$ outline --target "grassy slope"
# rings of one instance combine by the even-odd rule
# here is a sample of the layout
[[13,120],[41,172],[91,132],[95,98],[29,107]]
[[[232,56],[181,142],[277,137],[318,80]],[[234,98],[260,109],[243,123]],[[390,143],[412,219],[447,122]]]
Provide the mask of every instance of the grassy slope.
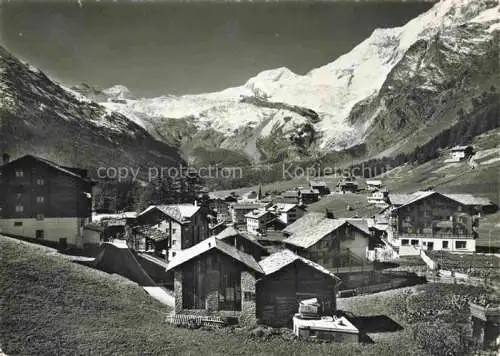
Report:
[[[200,355],[302,355],[306,354],[327,355],[335,354],[350,355],[369,355],[410,354],[416,349],[410,335],[404,332],[398,332],[397,337],[366,345],[325,344],[285,341],[278,336],[265,340],[253,337],[247,332],[189,330],[170,326],[162,321],[162,314],[151,309],[168,313],[168,309],[147,296],[136,284],[70,262],[58,256],[50,256],[44,248],[0,236],[0,262],[2,266],[0,310],[0,343],[3,351],[9,355],[115,354],[120,355]],[[386,314],[387,304],[374,304],[368,301],[373,313]]]

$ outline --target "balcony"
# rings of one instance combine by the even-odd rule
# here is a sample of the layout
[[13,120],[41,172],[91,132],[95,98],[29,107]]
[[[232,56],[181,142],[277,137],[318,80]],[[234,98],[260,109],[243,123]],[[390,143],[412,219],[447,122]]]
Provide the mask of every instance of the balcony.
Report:
[[474,239],[477,237],[473,234],[446,234],[437,232],[431,233],[404,233],[394,232],[393,237],[395,239],[452,239]]

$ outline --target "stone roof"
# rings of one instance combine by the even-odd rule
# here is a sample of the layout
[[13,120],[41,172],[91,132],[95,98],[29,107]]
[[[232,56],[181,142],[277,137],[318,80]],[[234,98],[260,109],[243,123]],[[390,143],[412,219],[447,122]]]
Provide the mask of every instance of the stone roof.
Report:
[[271,214],[272,216],[272,213],[266,210],[255,210],[251,212],[250,212],[245,215],[246,218],[253,218],[257,219],[262,217],[266,215],[267,214]]
[[167,271],[175,268],[211,250],[215,249],[236,260],[243,264],[248,268],[256,272],[263,274],[264,272],[253,256],[240,251],[234,247],[214,237],[210,237],[187,249],[179,251],[168,264]]
[[275,253],[263,259],[259,263],[265,275],[270,275],[297,261],[304,263],[314,268],[322,273],[331,277],[339,281],[341,280],[334,274],[322,266],[312,261],[297,255],[289,250],[286,249]]
[[233,227],[228,227],[222,231],[218,234],[214,236],[215,238],[223,241],[231,237],[238,236],[256,245],[261,248],[264,248],[259,242],[253,239],[247,234],[243,233],[239,231]]
[[470,206],[487,206],[492,205],[491,201],[485,198],[480,197],[476,197],[470,194],[449,194],[441,193],[434,191],[418,191],[412,194],[396,195],[390,195],[389,198],[390,202],[394,205],[399,205],[399,207],[403,207],[430,196],[436,194],[440,195],[455,201],[463,205]]
[[309,248],[326,236],[332,233],[340,227],[346,224],[353,226],[362,232],[367,235],[371,235],[367,223],[362,219],[334,219],[324,218],[324,219],[312,225],[306,226],[294,232],[288,239],[284,240],[285,243],[304,248]]
[[291,234],[301,231],[305,229],[309,229],[317,223],[324,219],[325,219],[325,213],[311,212],[306,214],[288,226],[283,230],[284,233]]
[[148,212],[156,208],[172,219],[178,222],[183,222],[183,220],[187,220],[191,218],[195,213],[199,211],[200,207],[190,204],[178,204],[176,205],[151,205],[138,215],[139,216],[143,215]]

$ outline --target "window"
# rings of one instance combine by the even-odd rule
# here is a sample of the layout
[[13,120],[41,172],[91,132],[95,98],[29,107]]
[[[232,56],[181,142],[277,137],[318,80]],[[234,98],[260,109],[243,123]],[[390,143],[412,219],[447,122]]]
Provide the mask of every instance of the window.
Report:
[[42,178],[38,178],[36,182],[37,185],[44,185],[44,179]]
[[418,246],[419,244],[419,240],[411,240],[411,245],[414,246]]
[[408,246],[409,244],[409,240],[407,239],[402,239],[401,242],[402,246]]
[[424,216],[426,217],[430,217],[431,215],[429,210],[424,210]]
[[172,240],[172,246],[176,245],[176,240]]
[[21,213],[25,210],[24,209],[23,205],[16,205],[15,210],[15,212]]
[[442,241],[442,248],[444,249],[448,249],[449,247],[449,241]]
[[18,201],[22,199],[22,193],[16,193],[16,198]]
[[465,249],[466,247],[466,241],[456,241],[455,244],[456,249]]
[[44,230],[36,230],[36,239],[43,239],[44,237]]
[[37,196],[36,199],[37,203],[44,203],[44,196]]
[[244,301],[255,301],[255,293],[253,292],[244,292]]
[[17,169],[15,172],[16,177],[19,178],[24,176],[24,171],[20,169]]
[[36,214],[36,220],[40,220],[38,221],[44,220],[44,214]]
[[19,227],[23,225],[23,222],[19,221],[15,221],[17,222],[14,222],[14,226]]

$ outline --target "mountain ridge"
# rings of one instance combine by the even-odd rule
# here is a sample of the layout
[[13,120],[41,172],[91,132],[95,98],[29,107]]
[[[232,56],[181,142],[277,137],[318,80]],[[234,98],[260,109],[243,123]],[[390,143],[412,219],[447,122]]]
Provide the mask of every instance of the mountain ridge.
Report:
[[[449,92],[446,100],[458,102],[461,95],[479,95],[482,88],[472,88],[478,86],[474,76],[494,75],[496,70],[490,60],[497,51],[495,41],[498,37],[500,15],[498,2],[490,0],[441,0],[430,9],[401,27],[377,29],[365,40],[332,62],[301,75],[296,74],[286,67],[262,71],[242,85],[211,93],[176,96],[172,95],[140,99],[124,95],[128,89],[102,91],[101,104],[110,109],[121,113],[168,142],[178,146],[187,158],[195,161],[199,158],[194,152],[201,149],[244,152],[250,161],[257,163],[284,157],[289,160],[310,158],[366,143],[374,155],[386,150],[396,143],[385,139],[384,127],[391,127],[390,131],[399,139],[411,137],[410,122],[417,126],[433,125],[445,120],[428,114],[439,112],[441,103],[429,103],[432,93],[450,90],[441,82],[458,82],[460,73],[454,71],[453,66],[467,68],[467,54],[471,53],[476,58],[486,54],[490,59],[483,74],[470,68],[469,82],[463,84],[453,93]],[[421,98],[415,101],[424,103],[420,109],[404,98],[416,95]],[[412,108],[412,114],[405,113],[405,104]],[[420,89],[412,88],[413,80],[419,83]],[[454,114],[448,109],[444,117],[449,118]],[[201,136],[213,144],[200,143]],[[305,131],[309,133],[305,138],[297,140]],[[429,48],[434,50],[434,56],[430,55]],[[426,75],[420,75],[419,70],[425,71]],[[392,114],[399,111],[405,115]],[[481,66],[486,62],[476,61]],[[489,80],[495,85],[499,81]]]
[[126,117],[92,101],[84,96],[53,81],[42,72],[28,64],[21,61],[8,52],[6,48],[0,46],[0,150],[9,153],[12,158],[26,154],[42,155],[61,164],[79,167],[91,168],[91,174],[95,176],[97,167],[141,167],[145,175],[149,166],[172,166],[184,162],[177,149],[153,138],[146,130],[132,122]]

